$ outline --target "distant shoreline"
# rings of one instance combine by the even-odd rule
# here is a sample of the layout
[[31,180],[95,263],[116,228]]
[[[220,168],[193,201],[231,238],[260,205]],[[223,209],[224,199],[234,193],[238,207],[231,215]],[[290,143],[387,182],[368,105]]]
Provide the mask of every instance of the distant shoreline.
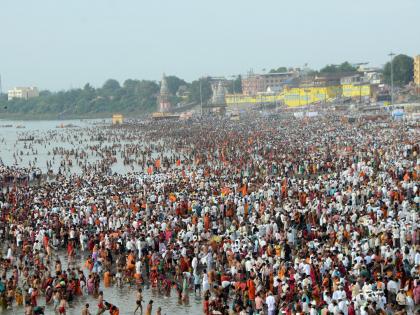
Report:
[[[53,121],[57,120],[64,121],[69,120],[92,119],[111,119],[114,113],[92,113],[80,115],[68,115],[61,117],[57,114],[31,114],[33,113],[23,114],[0,113],[0,121],[46,121]],[[124,116],[136,119],[144,118],[151,113],[127,113],[121,112]]]

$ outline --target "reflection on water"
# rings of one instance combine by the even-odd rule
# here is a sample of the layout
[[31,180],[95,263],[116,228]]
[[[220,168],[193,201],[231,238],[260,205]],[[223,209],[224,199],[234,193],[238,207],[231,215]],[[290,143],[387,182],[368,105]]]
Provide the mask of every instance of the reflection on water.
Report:
[[[52,163],[52,170],[56,174],[60,166],[60,162],[65,158],[61,155],[53,155],[53,148],[62,148],[66,150],[76,149],[79,151],[85,151],[89,154],[89,158],[83,161],[89,163],[94,163],[102,158],[96,155],[90,150],[90,146],[109,146],[113,144],[123,145],[129,143],[128,141],[124,142],[106,141],[99,141],[96,139],[91,139],[92,130],[106,126],[110,126],[110,120],[97,126],[98,120],[78,120],[66,121],[66,125],[72,125],[77,127],[69,128],[56,128],[62,125],[62,121],[33,121],[17,122],[0,120],[0,158],[4,164],[9,166],[16,165],[20,167],[28,167],[30,162],[33,163],[45,173],[47,172],[47,161]],[[145,171],[142,167],[136,164],[130,165],[124,165],[122,158],[117,154],[117,163],[113,164],[111,168],[113,172],[124,174],[131,172]],[[81,174],[81,168],[74,162],[73,165],[65,174],[70,175],[74,173]],[[34,137],[34,141],[18,141],[19,138]],[[26,127],[24,128],[16,128],[17,125]],[[17,164],[14,155],[14,153],[17,157]],[[13,127],[3,127],[11,125]]]
[[[56,128],[61,125],[62,121],[28,121],[24,122],[0,121],[0,159],[7,165],[13,165],[14,161],[13,154],[21,151],[25,153],[21,156],[23,161],[18,163],[21,166],[28,166],[29,161],[33,162],[36,156],[37,160],[35,165],[45,172],[46,170],[46,161],[51,161],[52,157],[51,152],[54,147],[62,147],[68,149],[75,148],[75,144],[68,142],[62,142],[48,141],[48,135],[52,132],[60,137],[62,136],[67,137],[76,133],[83,136],[87,139],[89,138],[87,129],[82,131],[74,129]],[[143,292],[144,299],[143,306],[144,311],[149,299],[154,299],[153,315],[159,306],[162,308],[162,314],[172,315],[189,314],[202,314],[202,303],[201,298],[196,297],[191,292],[188,303],[181,303],[174,289],[172,291],[170,297],[164,296],[150,289],[145,289]],[[120,308],[120,315],[127,314],[133,314],[136,307],[135,296],[136,287],[127,285],[122,288],[110,287],[112,288],[105,288],[101,287],[104,293],[104,299]],[[84,304],[89,303],[91,313],[96,315],[97,309],[97,301],[91,296],[84,295],[76,298],[73,302],[69,303],[70,308],[66,314],[73,315],[79,315]],[[36,138],[46,140],[40,143],[32,142],[27,142],[32,148],[38,151],[36,155],[31,153],[31,150],[25,149],[25,142],[16,140],[23,135],[32,135]],[[119,173],[125,173],[133,171],[127,166],[124,165],[119,157],[118,162],[112,166],[112,170]],[[66,124],[72,124],[82,128],[86,128],[95,127],[92,120],[86,120],[80,121],[67,121]],[[13,314],[24,314],[24,308],[15,308],[12,310],[0,310],[1,314],[9,315]],[[56,172],[62,157],[57,155],[53,166],[54,172]],[[54,314],[53,305],[46,306],[46,314]],[[63,263],[63,267],[67,268],[67,263],[66,254],[60,257]],[[98,141],[89,141],[83,143],[84,146],[92,144],[98,144]],[[41,297],[38,301],[39,305],[45,305],[45,298]],[[71,173],[80,171],[76,165],[71,169]],[[25,129],[15,127],[17,125],[25,126]],[[88,158],[92,161],[97,159],[95,156]],[[11,125],[14,127],[1,127],[5,125]],[[83,266],[81,261],[79,266]],[[83,271],[87,274],[86,270]]]
[[[153,315],[158,307],[162,307],[162,314],[170,315],[201,314],[202,314],[202,300],[191,292],[187,302],[182,302],[178,300],[178,296],[173,288],[170,297],[168,297],[158,293],[157,290],[143,288],[143,311],[145,311],[145,307],[150,299],[154,300]],[[133,314],[136,307],[136,286],[132,286],[126,285],[122,288],[113,287],[105,288],[101,285],[100,290],[104,291],[104,299],[120,308],[120,315],[127,314]],[[82,307],[88,302],[90,305],[90,310],[92,314],[96,314],[97,310],[97,302],[93,296],[85,295],[84,296],[76,297],[73,301],[69,303],[70,308],[67,312],[68,315],[80,315]],[[10,315],[19,314],[23,314],[24,310],[23,307],[19,308],[15,308],[12,310],[7,310],[2,312],[0,307],[0,314]],[[64,271],[67,269],[67,255],[60,255],[60,259],[63,264]],[[47,305],[45,314],[54,314],[53,305]],[[38,298],[38,305],[45,305],[45,297]],[[86,275],[88,270],[83,269],[83,264],[80,260],[79,265]],[[104,313],[109,314],[108,311]],[[140,314],[138,310],[137,314]]]

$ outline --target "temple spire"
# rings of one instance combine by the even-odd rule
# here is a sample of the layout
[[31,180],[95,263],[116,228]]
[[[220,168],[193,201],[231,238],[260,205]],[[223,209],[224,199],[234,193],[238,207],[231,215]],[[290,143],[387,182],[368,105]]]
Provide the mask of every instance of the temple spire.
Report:
[[170,94],[165,74],[163,74],[161,82],[159,98],[158,96],[158,102],[159,112],[166,112],[170,111],[171,107],[170,100]]

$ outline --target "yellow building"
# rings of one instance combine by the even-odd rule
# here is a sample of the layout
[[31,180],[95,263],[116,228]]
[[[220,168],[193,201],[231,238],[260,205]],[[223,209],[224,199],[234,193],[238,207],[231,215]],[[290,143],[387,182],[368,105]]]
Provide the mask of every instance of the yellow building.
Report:
[[414,57],[414,83],[418,86],[420,87],[420,55],[418,55]]
[[254,104],[271,103],[283,101],[283,94],[279,93],[281,94],[262,94],[254,96],[245,95],[241,94],[227,94],[225,97],[226,104],[229,106],[235,105],[246,104]]
[[371,88],[369,84],[346,84],[342,85],[342,96],[345,97],[355,98],[360,97],[369,97],[371,94]]
[[112,124],[115,125],[123,124],[124,120],[124,118],[122,114],[114,114],[112,117]]
[[330,86],[326,87],[304,87],[285,89],[284,94],[284,105],[291,107],[304,106],[313,104],[326,102],[334,98],[338,97],[341,93],[341,87],[337,86]]
[[255,105],[271,103],[282,103],[289,107],[294,107],[325,103],[333,100],[339,97],[347,97],[352,98],[367,97],[371,97],[371,86],[368,84],[356,85],[358,84],[344,84],[346,85],[332,86],[299,87],[293,88],[286,88],[281,92],[277,94],[262,94],[254,96],[234,94],[226,95],[226,102],[227,106],[246,104],[250,105],[257,104]]

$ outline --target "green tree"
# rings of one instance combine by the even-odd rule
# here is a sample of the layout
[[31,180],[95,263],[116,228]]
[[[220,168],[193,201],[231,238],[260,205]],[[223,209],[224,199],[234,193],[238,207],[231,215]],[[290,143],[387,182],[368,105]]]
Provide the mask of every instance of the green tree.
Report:
[[[204,103],[205,103],[210,99],[212,95],[211,82],[211,78],[207,77],[203,78],[198,79],[200,80],[196,80],[191,83],[189,88],[190,92],[190,100],[191,102],[200,103],[202,97],[203,104]],[[200,92],[200,82],[201,84],[201,93]]]
[[134,92],[137,87],[139,82],[138,80],[128,79],[124,81],[123,85],[123,89],[127,92]]
[[103,84],[102,89],[102,93],[103,93],[107,96],[112,96],[119,92],[120,88],[121,88],[119,83],[117,80],[113,79],[109,79]]
[[[413,74],[414,69],[413,68],[414,60],[412,57],[402,54],[401,54],[394,57],[393,61],[393,81],[396,86],[402,86],[406,85],[412,81],[414,73]],[[384,80],[387,84],[391,84],[391,61],[385,64],[383,71]]]
[[323,68],[319,71],[322,74],[332,74],[343,73],[356,72],[357,70],[357,68],[353,66],[348,62],[346,61],[339,65],[328,65]]
[[175,76],[167,76],[166,78],[167,84],[169,91],[172,95],[175,95],[178,90],[180,86],[184,85],[188,85],[187,84],[184,80],[179,78]]
[[277,69],[275,68],[270,70],[269,73],[279,73],[286,72],[289,70],[285,67],[278,67]]
[[142,109],[144,111],[152,111],[156,109],[157,103],[157,97],[159,90],[159,85],[155,82],[154,81],[142,80],[141,82],[140,80],[137,86],[136,93],[138,104],[138,109]]
[[242,93],[242,79],[241,75],[238,75],[235,79],[231,80],[230,81],[227,86],[227,92],[230,93],[234,93],[238,94]]

